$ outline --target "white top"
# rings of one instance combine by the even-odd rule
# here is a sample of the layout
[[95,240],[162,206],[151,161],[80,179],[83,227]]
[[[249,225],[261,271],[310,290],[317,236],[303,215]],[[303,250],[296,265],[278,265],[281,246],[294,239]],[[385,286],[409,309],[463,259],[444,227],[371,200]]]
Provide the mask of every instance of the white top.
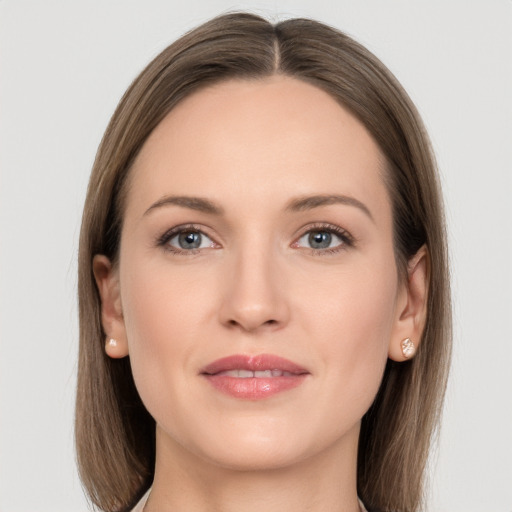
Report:
[[133,508],[131,512],[143,512],[144,505],[145,505],[149,496],[151,488],[146,493],[141,499],[137,505]]
[[[137,505],[133,508],[131,512],[143,512],[143,509],[146,503],[150,493],[151,489],[149,489],[146,493],[141,499]],[[361,500],[359,500],[359,504],[360,506],[361,512],[367,512],[367,510]]]

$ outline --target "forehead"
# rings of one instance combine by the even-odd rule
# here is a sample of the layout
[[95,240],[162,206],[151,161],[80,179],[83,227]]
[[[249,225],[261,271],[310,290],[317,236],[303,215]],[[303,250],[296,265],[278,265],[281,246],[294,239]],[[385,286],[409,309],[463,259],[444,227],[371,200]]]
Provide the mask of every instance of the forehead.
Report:
[[320,193],[337,193],[368,196],[377,201],[387,200],[382,177],[384,159],[376,143],[363,125],[346,109],[327,93],[312,85],[296,79],[277,75],[261,80],[230,80],[200,90],[179,103],[156,128],[145,143],[134,164],[128,194],[128,205],[139,210],[166,194],[206,196],[220,203],[231,202],[247,206],[262,201],[283,204],[289,197]]

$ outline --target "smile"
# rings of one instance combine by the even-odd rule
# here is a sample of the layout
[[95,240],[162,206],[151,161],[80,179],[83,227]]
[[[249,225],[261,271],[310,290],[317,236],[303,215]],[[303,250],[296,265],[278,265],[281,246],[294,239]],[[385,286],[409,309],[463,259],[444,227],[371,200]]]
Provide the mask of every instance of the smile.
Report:
[[206,366],[200,373],[216,390],[222,393],[239,399],[252,400],[260,400],[294,388],[303,383],[306,376],[310,374],[307,370],[288,360],[275,355],[263,354],[258,356],[235,355],[217,360]]

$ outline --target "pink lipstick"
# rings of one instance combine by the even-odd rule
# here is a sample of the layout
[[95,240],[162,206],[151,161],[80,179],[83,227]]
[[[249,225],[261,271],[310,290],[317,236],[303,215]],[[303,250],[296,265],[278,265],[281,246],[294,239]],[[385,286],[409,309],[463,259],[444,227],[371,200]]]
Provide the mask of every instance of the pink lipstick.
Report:
[[309,372],[305,369],[286,359],[271,354],[262,354],[257,356],[235,355],[216,360],[202,369],[201,373],[217,390],[234,397],[249,400],[259,400],[296,387],[302,383]]

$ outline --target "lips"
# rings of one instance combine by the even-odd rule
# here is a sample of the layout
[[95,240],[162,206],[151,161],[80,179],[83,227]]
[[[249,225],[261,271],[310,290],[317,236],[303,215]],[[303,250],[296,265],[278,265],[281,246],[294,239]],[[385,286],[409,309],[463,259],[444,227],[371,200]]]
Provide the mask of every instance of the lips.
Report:
[[288,360],[274,355],[263,354],[258,356],[235,355],[220,359],[213,362],[202,369],[201,374],[217,390],[232,397],[249,400],[260,400],[294,388],[303,383],[305,378],[309,374],[307,370]]

